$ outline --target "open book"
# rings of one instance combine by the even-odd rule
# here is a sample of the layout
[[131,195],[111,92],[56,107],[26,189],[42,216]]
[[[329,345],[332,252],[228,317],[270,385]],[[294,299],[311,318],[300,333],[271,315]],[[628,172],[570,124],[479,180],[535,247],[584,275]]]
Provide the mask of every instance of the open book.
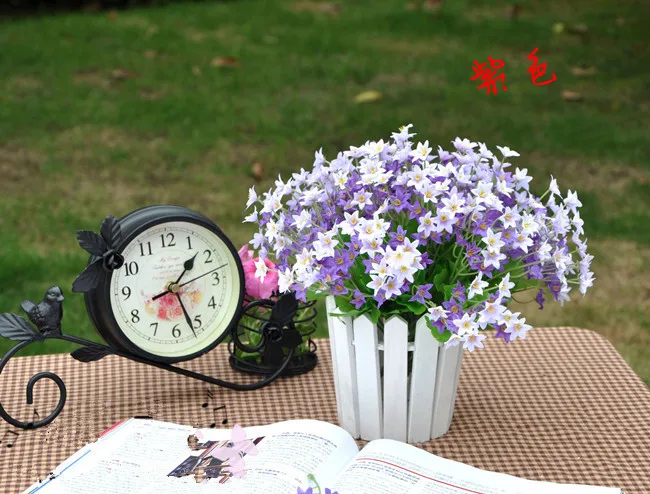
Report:
[[[540,482],[482,470],[433,455],[415,447],[391,440],[376,440],[369,443],[360,451],[352,437],[344,430],[329,423],[311,420],[297,420],[244,429],[247,439],[251,439],[257,454],[244,454],[245,476],[238,479],[228,472],[227,464],[209,454],[216,447],[232,446],[230,430],[202,429],[199,435],[202,442],[190,449],[187,437],[197,431],[191,427],[151,420],[131,419],[113,427],[94,443],[87,445],[55,469],[49,478],[30,487],[25,493],[52,494],[183,494],[220,492],[227,494],[295,494],[298,487],[308,488],[308,474],[313,474],[323,489],[327,487],[341,494],[583,494],[622,494],[620,489]],[[198,467],[207,478],[199,483],[195,474]]]

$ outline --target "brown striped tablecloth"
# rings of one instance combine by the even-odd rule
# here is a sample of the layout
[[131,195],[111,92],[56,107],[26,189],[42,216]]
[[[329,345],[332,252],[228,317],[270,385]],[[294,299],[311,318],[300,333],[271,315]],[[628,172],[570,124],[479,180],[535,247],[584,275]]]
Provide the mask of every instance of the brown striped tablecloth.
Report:
[[[650,390],[603,337],[587,329],[566,328],[539,328],[529,332],[528,340],[507,345],[490,337],[485,349],[464,356],[454,417],[449,434],[419,446],[435,454],[482,468],[539,480],[621,487],[628,494],[650,494]],[[216,423],[218,427],[259,425],[289,419],[307,418],[338,422],[328,341],[319,340],[319,365],[307,375],[280,379],[264,389],[250,392],[234,392],[117,357],[108,357],[98,362],[80,363],[65,354],[13,358],[0,377],[0,401],[12,416],[29,421],[36,411],[43,418],[58,400],[57,386],[45,380],[35,386],[34,406],[25,405],[25,386],[30,377],[40,371],[53,371],[65,381],[69,399],[61,415],[47,427],[26,432],[12,427],[0,420],[0,494],[20,492],[117,421],[134,416],[149,416],[161,420],[202,427]],[[251,380],[231,370],[228,364],[225,346],[183,366],[219,377],[246,382]]]

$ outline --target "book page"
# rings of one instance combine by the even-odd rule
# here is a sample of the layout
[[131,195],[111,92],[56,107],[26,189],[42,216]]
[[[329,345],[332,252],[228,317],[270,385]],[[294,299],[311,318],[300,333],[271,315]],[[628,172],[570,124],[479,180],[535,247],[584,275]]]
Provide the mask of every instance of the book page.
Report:
[[341,494],[429,494],[606,494],[621,494],[620,489],[532,481],[499,473],[481,470],[458,462],[441,458],[409,445],[391,440],[377,440],[369,443],[348,465],[337,477],[333,485],[329,486]]
[[[211,448],[227,445],[231,438],[232,430],[202,429],[207,449],[194,451],[189,448],[186,438],[195,428],[157,421],[131,419],[116,428],[94,443],[87,446],[55,470],[56,478],[32,486],[24,493],[53,494],[64,492],[69,494],[165,494],[213,492],[215,488],[224,493],[245,494],[258,494],[263,486],[265,494],[283,494],[296,491],[298,486],[306,486],[308,473],[312,473],[318,478],[333,478],[358,451],[356,444],[347,432],[332,424],[309,420],[284,422],[267,426],[244,428],[247,439],[253,439],[258,455],[244,455],[245,475],[243,479],[234,478],[222,469],[226,464],[210,455]],[[198,484],[193,473],[197,466],[202,466],[210,478]]]

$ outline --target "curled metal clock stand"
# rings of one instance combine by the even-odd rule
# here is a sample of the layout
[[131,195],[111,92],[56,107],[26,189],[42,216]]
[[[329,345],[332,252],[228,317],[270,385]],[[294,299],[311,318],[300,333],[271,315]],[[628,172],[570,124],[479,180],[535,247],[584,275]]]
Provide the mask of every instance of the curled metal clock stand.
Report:
[[[0,375],[10,359],[22,349],[35,342],[43,342],[50,339],[59,339],[80,345],[82,347],[70,353],[72,357],[81,362],[89,362],[99,360],[108,355],[114,355],[230,389],[241,391],[258,389],[270,383],[285,372],[293,357],[296,349],[301,343],[302,339],[292,323],[297,306],[297,302],[293,294],[284,295],[278,300],[273,309],[272,323],[265,325],[257,350],[261,351],[269,343],[280,343],[285,350],[284,360],[273,373],[254,383],[248,384],[234,383],[172,365],[147,359],[135,354],[124,352],[113,347],[63,333],[61,329],[62,307],[63,296],[60,288],[56,286],[49,288],[43,300],[38,304],[25,300],[21,305],[33,325],[21,316],[9,313],[0,314],[0,336],[19,342],[5,354],[0,361]],[[36,421],[24,422],[11,417],[0,403],[0,416],[7,422],[16,427],[23,429],[35,429],[51,423],[63,410],[67,396],[66,386],[61,378],[53,372],[39,372],[29,379],[26,390],[26,401],[28,405],[33,404],[33,387],[40,379],[48,379],[54,382],[59,390],[59,400],[53,411],[43,419]],[[241,345],[235,335],[233,339],[236,345]],[[242,351],[251,350],[249,346],[243,346]]]

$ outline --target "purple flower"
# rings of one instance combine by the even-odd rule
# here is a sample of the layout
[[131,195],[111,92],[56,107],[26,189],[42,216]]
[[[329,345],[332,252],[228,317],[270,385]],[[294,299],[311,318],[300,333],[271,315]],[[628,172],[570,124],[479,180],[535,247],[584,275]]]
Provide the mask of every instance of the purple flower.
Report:
[[457,301],[462,304],[462,303],[466,302],[466,292],[465,288],[459,280],[457,284],[452,291],[452,297]]
[[341,280],[338,280],[334,285],[333,290],[333,294],[336,295],[344,295],[348,293],[348,289],[346,288]]
[[351,302],[355,307],[357,310],[361,308],[365,303],[366,299],[363,293],[357,289],[355,289],[353,293],[353,297],[351,301]]
[[411,297],[410,302],[418,302],[425,305],[425,299],[431,299],[432,295],[429,292],[433,286],[433,284],[426,284],[424,285],[420,285],[417,289],[415,294]]
[[539,304],[539,308],[540,310],[544,308],[543,307],[545,300],[544,293],[543,289],[539,289],[535,299],[538,304]]
[[509,343],[511,335],[510,334],[505,332],[506,326],[502,325],[496,327],[497,330],[494,337],[503,339],[505,343]]

